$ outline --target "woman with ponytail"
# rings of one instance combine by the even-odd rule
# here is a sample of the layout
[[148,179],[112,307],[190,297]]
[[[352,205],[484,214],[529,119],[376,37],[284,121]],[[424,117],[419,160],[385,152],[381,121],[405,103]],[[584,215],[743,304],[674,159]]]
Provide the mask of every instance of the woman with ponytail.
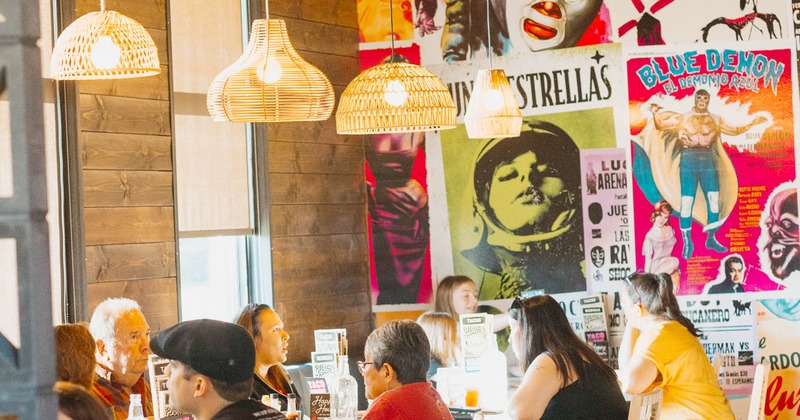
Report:
[[664,388],[661,419],[735,419],[724,392],[718,384],[718,378],[698,338],[700,334],[691,321],[682,314],[674,295],[671,277],[667,274],[635,273],[628,277],[627,292],[622,295],[629,298],[625,306],[627,320],[625,332],[619,354],[619,361],[623,391],[632,394],[647,392],[656,387]]

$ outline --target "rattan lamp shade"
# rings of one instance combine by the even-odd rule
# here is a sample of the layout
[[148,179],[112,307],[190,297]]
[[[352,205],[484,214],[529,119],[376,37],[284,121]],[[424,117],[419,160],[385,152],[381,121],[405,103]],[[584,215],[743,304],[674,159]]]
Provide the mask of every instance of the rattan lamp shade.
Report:
[[89,80],[131,78],[155,75],[161,73],[157,48],[150,35],[141,24],[115,11],[102,10],[83,15],[66,28],[59,37],[55,44],[51,60],[51,78],[58,80]]
[[[338,134],[367,134],[409,132],[449,129],[456,127],[456,110],[451,94],[439,78],[423,67],[405,62],[389,62],[372,67],[359,74],[346,88],[341,96],[336,114],[336,125]],[[391,101],[393,91],[395,106],[386,99],[388,95]]]
[[213,120],[237,122],[278,122],[326,120],[332,113],[334,102],[333,89],[328,79],[320,70],[302,59],[292,46],[283,19],[260,19],[254,21],[247,49],[239,59],[216,76],[209,88],[207,98],[207,108]]
[[522,115],[503,69],[491,69],[489,70],[480,70],[477,75],[464,118],[467,133],[469,138],[491,138],[518,137],[521,131]]

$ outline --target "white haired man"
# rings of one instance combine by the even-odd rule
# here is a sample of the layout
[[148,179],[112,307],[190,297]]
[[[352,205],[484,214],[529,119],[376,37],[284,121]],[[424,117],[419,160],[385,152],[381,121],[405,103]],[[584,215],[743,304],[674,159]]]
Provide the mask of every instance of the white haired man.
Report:
[[139,304],[129,298],[109,298],[98,305],[93,314],[89,328],[96,343],[97,376],[96,381],[96,393],[101,402],[113,410],[115,420],[127,418],[131,394],[140,394],[145,416],[153,416],[153,411],[150,387],[143,375],[147,369],[148,356],[150,355],[149,339],[150,329]]

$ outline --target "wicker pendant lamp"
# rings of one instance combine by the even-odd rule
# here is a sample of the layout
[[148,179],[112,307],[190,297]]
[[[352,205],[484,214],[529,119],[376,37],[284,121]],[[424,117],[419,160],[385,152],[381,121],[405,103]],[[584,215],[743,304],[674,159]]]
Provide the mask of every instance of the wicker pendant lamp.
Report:
[[216,76],[209,88],[207,98],[207,108],[213,120],[237,122],[278,122],[327,120],[332,113],[334,102],[334,93],[328,78],[317,68],[302,59],[292,46],[283,19],[260,19],[254,21],[247,49],[239,59]]
[[[399,62],[394,52],[394,37],[392,37],[391,62],[377,65],[364,71],[351,81],[342,94],[336,114],[336,126],[338,134],[369,134],[411,132],[449,129],[456,127],[456,111],[452,96],[441,80],[428,70],[423,67],[405,62]],[[393,31],[392,5],[390,0],[390,25]]]
[[105,9],[105,1],[100,1],[100,12],[92,12],[78,18],[64,30],[55,43],[51,61],[51,77],[56,80],[88,80],[134,78],[155,75],[161,73],[157,48],[150,35],[140,23],[117,12]]
[[489,1],[486,1],[487,9],[487,53],[490,65],[488,70],[480,70],[477,75],[467,108],[464,119],[468,137],[473,139],[515,137],[520,136],[522,123],[522,115],[503,69],[493,69],[489,9]]

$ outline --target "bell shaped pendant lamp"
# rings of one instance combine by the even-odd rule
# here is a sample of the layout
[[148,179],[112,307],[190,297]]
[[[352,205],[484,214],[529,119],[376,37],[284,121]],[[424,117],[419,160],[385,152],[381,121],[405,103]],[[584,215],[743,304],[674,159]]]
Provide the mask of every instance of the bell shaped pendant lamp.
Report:
[[[341,95],[336,114],[336,128],[338,134],[371,134],[413,132],[448,129],[456,127],[456,108],[452,97],[448,89],[438,77],[424,67],[399,60],[399,56],[394,53],[394,35],[392,39],[390,61],[375,66],[363,71],[351,81]],[[393,34],[393,21],[392,4],[390,0],[390,25]]]
[[105,1],[100,1],[100,12],[91,12],[77,19],[65,29],[56,41],[51,59],[51,77],[56,80],[90,80],[131,78],[155,75],[161,73],[157,48],[152,38],[142,25],[136,21],[117,12],[105,9]]
[[486,69],[478,71],[465,115],[464,120],[468,137],[476,139],[491,138],[516,137],[520,135],[522,123],[522,116],[504,70],[500,69]]
[[492,59],[492,39],[491,35],[489,1],[486,1],[487,51],[490,70],[480,70],[477,74],[464,119],[468,137],[473,139],[515,137],[520,136],[522,123],[522,115],[503,69],[494,69]]
[[207,98],[208,111],[213,120],[236,122],[277,122],[326,120],[331,116],[334,104],[334,93],[329,80],[320,70],[302,59],[292,46],[287,33],[285,21],[277,19],[259,19],[254,21],[246,50],[239,59],[216,76],[209,88]]

